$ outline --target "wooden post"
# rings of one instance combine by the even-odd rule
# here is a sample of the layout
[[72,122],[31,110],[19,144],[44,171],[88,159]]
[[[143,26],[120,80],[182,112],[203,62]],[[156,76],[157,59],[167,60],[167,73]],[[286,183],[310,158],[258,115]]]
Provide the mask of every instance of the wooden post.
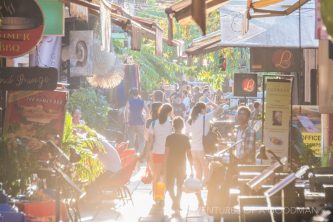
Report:
[[173,16],[174,15],[170,14],[168,16],[168,41],[171,42],[172,42],[173,38]]

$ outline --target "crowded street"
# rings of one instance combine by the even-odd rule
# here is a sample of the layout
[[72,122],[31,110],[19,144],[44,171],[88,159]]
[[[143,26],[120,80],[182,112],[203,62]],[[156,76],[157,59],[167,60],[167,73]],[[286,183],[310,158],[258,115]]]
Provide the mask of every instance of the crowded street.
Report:
[[257,222],[333,222],[333,0],[0,0],[0,222]]

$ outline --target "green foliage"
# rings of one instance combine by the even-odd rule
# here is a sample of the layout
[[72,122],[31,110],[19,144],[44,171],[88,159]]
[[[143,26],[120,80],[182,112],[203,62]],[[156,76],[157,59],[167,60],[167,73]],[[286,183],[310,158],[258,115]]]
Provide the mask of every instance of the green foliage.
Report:
[[73,92],[69,97],[69,100],[67,104],[67,109],[71,112],[78,108],[82,111],[82,118],[86,121],[87,125],[99,131],[104,131],[108,126],[108,119],[107,119],[109,108],[106,98],[99,93],[97,93],[95,89],[91,88],[83,88]]
[[6,139],[0,143],[0,180],[3,186],[7,193],[13,196],[17,195],[21,191],[25,191],[29,184],[32,174],[37,172],[38,167],[37,158],[38,155],[30,150],[27,149],[23,146],[18,143],[9,144]]
[[[182,75],[191,76],[201,80],[210,84],[216,89],[221,89],[221,85],[226,77],[232,77],[235,72],[248,71],[249,51],[246,49],[228,48],[204,55],[202,55],[202,59],[194,58],[193,63],[191,67],[187,66],[183,61],[177,61],[177,65],[173,61],[175,58],[175,47],[171,47],[165,44],[163,46],[163,58],[155,57],[155,47],[154,42],[147,40],[143,40],[142,48],[140,52],[124,49],[124,45],[119,40],[115,40],[114,44],[116,52],[124,56],[131,55],[140,66],[141,70],[141,81],[143,89],[149,91],[160,87],[160,82],[173,83],[180,80]],[[159,7],[157,0],[151,0],[147,2],[149,6],[147,9],[137,11],[137,15],[146,18],[154,20],[162,29],[165,36],[168,32],[168,21],[163,8]],[[183,24],[174,21],[174,39],[180,39],[184,41],[185,48],[187,48],[194,39],[202,36],[200,29],[194,22],[190,22]],[[213,32],[220,29],[220,18],[219,9],[209,13],[207,20],[207,33]],[[222,71],[220,67],[220,61],[219,57],[223,55],[227,61],[227,67],[226,71]],[[207,66],[203,66],[202,60],[207,60]]]
[[73,149],[80,155],[81,159],[75,166],[75,172],[74,179],[77,181],[84,182],[89,181],[89,182],[93,181],[102,173],[103,169],[102,165],[99,160],[95,158],[93,151],[101,152],[105,151],[103,145],[99,141],[97,137],[95,132],[86,125],[78,126],[73,127],[72,122],[72,118],[70,114],[66,112],[64,131],[62,145],[63,150],[68,154],[70,153],[70,149]]

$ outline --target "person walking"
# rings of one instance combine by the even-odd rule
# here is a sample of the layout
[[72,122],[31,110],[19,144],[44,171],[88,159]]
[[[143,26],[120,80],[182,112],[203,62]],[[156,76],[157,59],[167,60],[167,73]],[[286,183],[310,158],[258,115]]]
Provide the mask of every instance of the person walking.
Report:
[[[173,120],[173,125],[174,133],[168,136],[166,139],[165,148],[166,146],[165,157],[166,160],[165,163],[166,187],[172,200],[172,209],[175,211],[181,210],[180,205],[182,193],[182,189],[186,175],[186,156],[191,166],[191,173],[193,164],[189,139],[186,135],[183,134],[184,125],[184,121],[182,117],[178,116]],[[176,192],[175,194],[175,184],[176,186]]]
[[172,122],[171,124],[172,106],[167,103],[163,104],[159,110],[158,119],[152,122],[149,129],[150,141],[152,141],[152,149],[151,153],[152,153],[151,157],[152,177],[153,179],[152,184],[153,196],[155,201],[156,184],[162,180],[164,164],[165,156],[165,145],[166,139],[172,132]]
[[[187,123],[187,132],[190,136],[191,140],[191,149],[193,160],[194,167],[197,179],[202,180],[204,185],[207,181],[209,172],[208,163],[205,158],[205,154],[203,144],[203,132],[208,133],[211,121],[220,114],[223,110],[223,105],[218,106],[213,103],[209,103],[215,109],[207,114],[207,108],[205,103],[199,102],[194,105],[191,113],[190,118]],[[199,207],[202,207],[204,204],[200,193],[198,193],[197,196],[199,204]]]
[[135,147],[137,152],[140,154],[142,154],[144,147],[144,129],[145,119],[143,113],[144,109],[146,113],[148,113],[144,101],[139,95],[138,89],[134,88],[130,90],[130,99],[129,99],[125,109],[125,121],[128,125],[128,129],[129,147]]

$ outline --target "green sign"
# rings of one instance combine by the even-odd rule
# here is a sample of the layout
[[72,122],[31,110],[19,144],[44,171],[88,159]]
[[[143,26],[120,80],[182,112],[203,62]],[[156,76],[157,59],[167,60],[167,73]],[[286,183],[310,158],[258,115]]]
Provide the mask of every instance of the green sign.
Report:
[[45,27],[43,35],[64,35],[64,15],[63,4],[61,0],[37,0],[43,12],[44,16],[44,21]]

